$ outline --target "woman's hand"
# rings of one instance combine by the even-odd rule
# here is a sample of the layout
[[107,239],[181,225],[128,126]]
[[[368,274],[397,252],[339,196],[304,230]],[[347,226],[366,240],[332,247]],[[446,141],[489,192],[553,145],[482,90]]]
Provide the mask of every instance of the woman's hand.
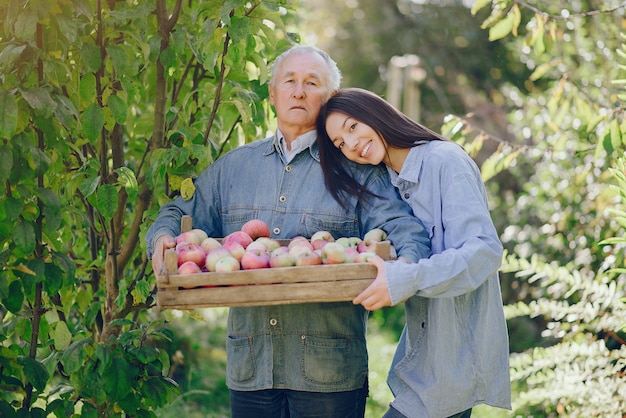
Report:
[[391,299],[387,285],[387,279],[384,266],[385,261],[380,256],[373,256],[368,259],[368,263],[374,265],[377,269],[377,275],[373,282],[362,292],[352,300],[354,304],[361,304],[366,309],[372,311],[387,306],[391,306]]
[[152,265],[155,275],[159,275],[163,273],[162,270],[164,266],[164,254],[166,249],[173,248],[176,246],[175,237],[168,235],[162,235],[157,239],[155,243],[154,248],[152,259]]

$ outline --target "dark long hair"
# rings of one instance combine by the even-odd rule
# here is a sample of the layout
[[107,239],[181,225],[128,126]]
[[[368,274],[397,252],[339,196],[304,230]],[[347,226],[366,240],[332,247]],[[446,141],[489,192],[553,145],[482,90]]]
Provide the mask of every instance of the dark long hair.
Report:
[[441,135],[412,120],[376,94],[363,89],[353,88],[346,88],[341,90],[333,96],[329,100],[322,108],[316,121],[318,146],[320,155],[320,162],[323,170],[326,187],[333,197],[344,207],[348,196],[372,195],[365,187],[357,182],[347,169],[349,161],[338,148],[334,146],[325,129],[326,119],[333,112],[339,112],[351,117],[369,126],[378,133],[388,146],[399,148],[410,148],[434,140],[449,140]]

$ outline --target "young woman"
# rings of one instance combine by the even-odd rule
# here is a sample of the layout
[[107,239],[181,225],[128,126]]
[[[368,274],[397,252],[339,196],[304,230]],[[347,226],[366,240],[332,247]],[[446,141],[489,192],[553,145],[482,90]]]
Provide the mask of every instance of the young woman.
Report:
[[353,301],[371,311],[405,301],[406,322],[387,380],[395,397],[384,417],[469,417],[474,406],[484,404],[510,409],[510,382],[508,356],[508,338],[498,274],[503,249],[490,216],[485,188],[477,166],[461,147],[410,119],[377,95],[362,89],[343,89],[333,96],[322,109],[317,121],[319,151],[327,189],[341,203],[350,196],[370,193],[350,176],[352,162],[372,165],[385,164],[393,184],[431,235],[432,255],[416,263],[385,261],[377,257],[370,260],[378,269],[377,279]]

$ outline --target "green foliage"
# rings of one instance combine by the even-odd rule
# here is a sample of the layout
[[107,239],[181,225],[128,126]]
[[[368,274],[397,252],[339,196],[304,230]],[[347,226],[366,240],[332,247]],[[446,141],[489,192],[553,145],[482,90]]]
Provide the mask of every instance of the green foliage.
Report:
[[264,135],[273,119],[267,101],[268,64],[291,43],[284,24],[289,8],[288,1],[205,1],[157,0],[143,2],[78,0],[11,0],[0,5],[0,181],[3,186],[0,211],[0,416],[54,415],[61,416],[152,416],[176,395],[178,387],[168,376],[171,353],[152,342],[173,339],[154,316],[154,277],[145,256],[143,233],[162,202],[185,190],[199,172],[226,151]]

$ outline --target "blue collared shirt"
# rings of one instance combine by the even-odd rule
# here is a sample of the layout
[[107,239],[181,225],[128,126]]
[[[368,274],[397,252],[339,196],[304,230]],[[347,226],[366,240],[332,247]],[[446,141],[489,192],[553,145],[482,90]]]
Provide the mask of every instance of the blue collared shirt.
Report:
[[389,170],[392,182],[398,189],[403,199],[410,204],[415,215],[421,219],[431,239],[432,256],[415,264],[388,261],[385,266],[392,303],[396,304],[406,299],[406,325],[387,380],[395,396],[393,406],[405,415],[413,417],[449,417],[481,403],[510,409],[510,388],[508,338],[498,273],[502,258],[503,249],[490,216],[485,189],[477,166],[461,147],[451,142],[432,141],[411,149],[399,174]]
[[[360,182],[382,197],[365,204],[351,199],[352,210],[346,211],[326,192],[315,137],[309,138],[310,144],[289,162],[283,156],[276,136],[239,147],[216,161],[197,178],[194,197],[186,202],[180,198],[163,206],[146,236],[148,256],[152,255],[154,242],[162,234],[178,235],[182,215],[192,215],[194,228],[201,228],[211,236],[221,237],[240,229],[245,222],[257,217],[269,224],[272,238],[287,239],[300,235],[307,237],[320,230],[329,230],[335,238],[361,236],[368,230],[379,227],[385,230],[399,255],[415,261],[429,255],[430,247],[426,232],[392,185],[384,168],[352,165]],[[230,308],[226,344],[228,354],[227,371],[227,385],[234,390],[255,390],[275,388],[323,392],[354,390],[363,386],[367,373],[368,360],[365,340],[367,313],[360,305],[356,306],[349,302],[334,303],[314,303]]]

